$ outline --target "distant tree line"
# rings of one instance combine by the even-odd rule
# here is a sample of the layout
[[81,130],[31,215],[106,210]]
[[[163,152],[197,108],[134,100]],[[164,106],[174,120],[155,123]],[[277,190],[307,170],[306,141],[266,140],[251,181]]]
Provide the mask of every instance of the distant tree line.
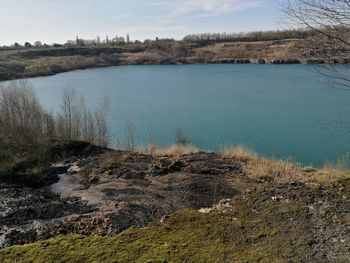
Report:
[[195,43],[199,43],[203,44],[215,42],[241,42],[265,41],[289,39],[304,39],[314,35],[314,31],[307,29],[292,29],[288,30],[264,31],[231,33],[211,33],[193,34],[185,36],[181,41],[179,41],[169,38],[165,38],[147,39],[142,42],[138,40],[131,41],[129,33],[124,37],[116,35],[113,37],[106,36],[104,39],[98,36],[94,39],[83,39],[77,36],[75,40],[69,40],[64,44],[59,44],[55,43],[51,45],[43,44],[39,41],[34,42],[33,44],[26,42],[22,45],[17,42],[10,46],[0,47],[0,49],[14,49],[35,48],[58,47],[89,46],[140,46],[153,47],[171,45],[171,49],[176,49],[179,47],[174,47],[175,43],[180,44]]
[[289,30],[265,31],[246,32],[232,33],[207,33],[187,35],[183,39],[184,42],[236,42],[245,41],[249,42],[258,41],[267,41],[289,39],[304,39],[311,35],[312,31],[304,29],[293,29]]

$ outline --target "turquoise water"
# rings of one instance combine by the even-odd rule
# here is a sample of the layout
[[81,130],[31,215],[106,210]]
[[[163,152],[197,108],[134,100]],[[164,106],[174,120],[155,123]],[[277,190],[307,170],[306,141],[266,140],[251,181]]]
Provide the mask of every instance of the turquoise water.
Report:
[[163,66],[128,66],[103,68],[71,72],[48,77],[35,78],[30,80],[37,91],[40,99],[47,108],[58,109],[63,88],[69,87],[84,95],[89,106],[95,107],[104,95],[108,97],[110,104],[108,119],[111,130],[111,136],[114,142],[125,140],[127,123],[132,122],[135,129],[137,146],[145,146],[151,141],[161,146],[165,146],[174,143],[176,130],[181,128],[194,145],[202,149],[218,150],[231,145],[242,144],[254,149],[259,153],[266,156],[274,156],[285,159],[290,156],[305,165],[311,164],[320,165],[326,160],[334,161],[350,150],[350,134],[348,129],[333,124],[339,120],[348,121],[350,117],[350,91],[343,91],[329,88],[318,81],[319,74],[310,66],[306,65],[189,65]]

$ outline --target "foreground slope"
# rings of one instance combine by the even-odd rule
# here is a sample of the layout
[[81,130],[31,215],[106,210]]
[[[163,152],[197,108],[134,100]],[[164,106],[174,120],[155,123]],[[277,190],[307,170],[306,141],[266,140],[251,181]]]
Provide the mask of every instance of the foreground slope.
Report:
[[[93,147],[89,144],[77,143],[61,144],[55,142],[49,145],[48,152],[54,154],[52,170],[49,177],[45,176],[47,169],[38,169],[27,165],[37,163],[32,157],[27,161],[27,154],[23,155],[18,163],[11,162],[10,170],[4,170],[0,182],[0,248],[0,262],[258,262],[350,262],[350,181],[348,172],[332,169],[303,168],[291,163],[261,158],[240,148],[222,153],[199,152],[192,148],[173,147],[169,149],[150,149],[149,153],[125,152]],[[32,183],[41,180],[46,183],[33,189]],[[27,180],[18,180],[26,175]]]
[[350,254],[350,219],[349,215],[350,203],[350,180],[345,180],[340,182],[322,186],[308,185],[301,183],[287,183],[275,184],[271,182],[253,186],[230,200],[226,200],[213,209],[189,210],[182,210],[164,219],[160,222],[152,223],[144,228],[131,228],[118,235],[110,237],[73,235],[61,236],[48,240],[22,246],[14,246],[0,250],[0,262],[7,262],[349,262]]

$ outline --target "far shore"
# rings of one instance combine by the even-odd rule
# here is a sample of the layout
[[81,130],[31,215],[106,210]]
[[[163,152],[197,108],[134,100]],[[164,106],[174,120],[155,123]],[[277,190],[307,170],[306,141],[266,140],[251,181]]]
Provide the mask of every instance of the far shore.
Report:
[[349,64],[350,58],[325,58],[315,55],[315,52],[305,50],[301,40],[286,40],[277,42],[273,41],[247,42],[221,43],[210,44],[203,46],[198,46],[184,45],[181,52],[167,49],[163,51],[161,47],[145,46],[131,46],[117,47],[111,46],[101,47],[97,46],[83,47],[76,46],[72,47],[23,48],[18,50],[0,50],[0,81],[46,76],[50,76],[70,71],[104,67],[128,65],[174,65],[197,64],[272,64],[276,65],[287,64]]

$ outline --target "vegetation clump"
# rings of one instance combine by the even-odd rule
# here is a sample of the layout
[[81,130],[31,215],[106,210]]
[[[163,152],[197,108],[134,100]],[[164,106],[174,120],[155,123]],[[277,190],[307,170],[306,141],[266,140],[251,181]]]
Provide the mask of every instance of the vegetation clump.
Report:
[[17,183],[39,187],[54,182],[57,176],[53,173],[51,165],[57,155],[61,155],[63,151],[55,146],[60,145],[64,148],[70,144],[74,144],[74,141],[84,141],[86,148],[90,143],[104,147],[108,145],[108,131],[105,116],[107,104],[103,104],[94,112],[87,109],[83,99],[77,100],[74,91],[65,91],[62,98],[61,111],[55,114],[49,112],[42,107],[34,91],[26,81],[15,81],[0,87],[0,181]]

